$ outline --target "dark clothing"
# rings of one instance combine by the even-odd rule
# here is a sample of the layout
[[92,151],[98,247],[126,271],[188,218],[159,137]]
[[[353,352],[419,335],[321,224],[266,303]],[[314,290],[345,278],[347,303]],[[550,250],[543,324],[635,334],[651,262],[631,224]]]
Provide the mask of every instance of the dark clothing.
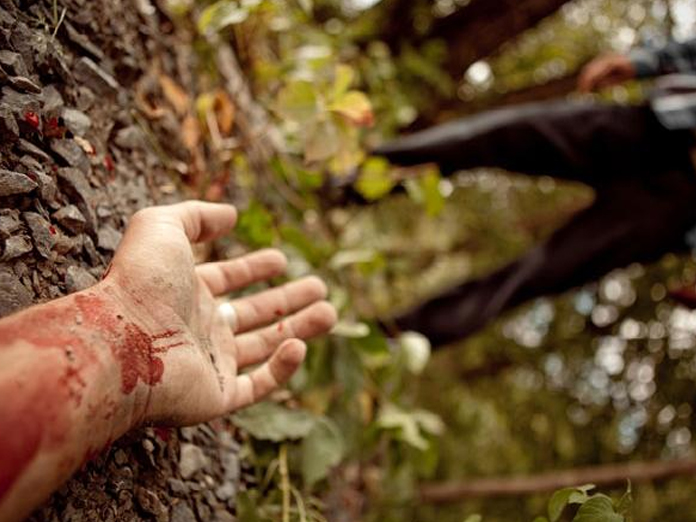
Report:
[[694,140],[691,131],[666,130],[648,106],[638,107],[561,102],[530,105],[486,113],[427,130],[382,146],[373,152],[401,165],[437,162],[444,174],[475,167],[496,167],[531,175],[545,175],[586,183],[596,190],[596,199],[590,207],[578,213],[546,242],[534,248],[518,260],[482,279],[466,282],[425,302],[394,321],[400,329],[421,331],[436,346],[462,339],[476,331],[504,311],[525,301],[542,295],[558,293],[596,279],[611,270],[635,262],[652,262],[667,252],[686,250],[685,235],[696,221],[696,178],[689,152]]

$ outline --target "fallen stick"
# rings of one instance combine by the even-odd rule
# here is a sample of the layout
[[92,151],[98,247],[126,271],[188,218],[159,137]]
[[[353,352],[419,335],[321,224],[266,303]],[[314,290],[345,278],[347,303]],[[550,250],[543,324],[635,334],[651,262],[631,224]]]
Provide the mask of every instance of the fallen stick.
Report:
[[450,503],[472,498],[515,496],[554,491],[560,488],[590,483],[600,486],[620,485],[628,480],[632,482],[644,482],[656,480],[663,480],[679,476],[696,474],[696,459],[687,459],[683,460],[642,462],[603,465],[548,472],[532,475],[516,477],[495,477],[475,479],[464,482],[427,483],[422,485],[419,490],[420,501],[431,503]]

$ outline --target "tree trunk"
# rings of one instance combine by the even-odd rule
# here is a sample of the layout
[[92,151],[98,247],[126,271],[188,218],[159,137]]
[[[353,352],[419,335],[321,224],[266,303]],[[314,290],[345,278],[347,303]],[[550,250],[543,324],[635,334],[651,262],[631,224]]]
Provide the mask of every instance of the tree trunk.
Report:
[[[192,196],[214,178],[203,177],[210,164],[224,171],[224,161],[215,161],[230,143],[245,151],[256,169],[265,168],[274,151],[272,140],[263,138],[264,113],[255,105],[229,46],[221,46],[220,67],[224,79],[219,96],[238,104],[235,136],[224,135],[223,128],[216,128],[217,143],[199,128],[194,106],[200,65],[191,49],[192,36],[188,25],[178,26],[148,0],[33,0],[3,0],[0,4],[0,49],[10,52],[0,57],[2,91],[0,106],[0,188],[0,316],[89,287],[99,280],[110,260],[130,215],[141,207],[184,199],[184,186],[194,184],[185,193]],[[176,430],[145,428],[127,435],[90,462],[31,516],[30,521],[52,521],[232,521],[237,488],[244,479],[240,466],[235,429],[227,418],[212,423]]]

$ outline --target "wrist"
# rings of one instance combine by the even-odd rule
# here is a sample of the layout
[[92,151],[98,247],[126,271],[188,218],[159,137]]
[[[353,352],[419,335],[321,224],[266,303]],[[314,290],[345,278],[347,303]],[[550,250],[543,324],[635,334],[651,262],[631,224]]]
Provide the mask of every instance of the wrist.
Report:
[[162,400],[170,386],[165,386],[165,357],[170,348],[190,344],[191,340],[184,322],[174,310],[158,301],[154,307],[152,298],[119,284],[119,278],[113,276],[93,287],[95,292],[77,298],[82,309],[89,309],[89,322],[102,338],[112,358],[111,373],[117,377],[116,389],[122,403],[128,410],[126,430],[150,422],[158,417],[157,412],[161,410]]
[[100,379],[105,385],[103,392],[105,404],[111,411],[105,411],[104,416],[113,416],[113,440],[141,423],[147,409],[149,391],[146,387],[138,386],[138,372],[143,364],[139,357],[144,350],[142,339],[150,335],[140,313],[134,309],[128,295],[112,282],[102,281],[93,287],[74,295],[75,305],[87,330],[85,334],[93,339],[103,360]]

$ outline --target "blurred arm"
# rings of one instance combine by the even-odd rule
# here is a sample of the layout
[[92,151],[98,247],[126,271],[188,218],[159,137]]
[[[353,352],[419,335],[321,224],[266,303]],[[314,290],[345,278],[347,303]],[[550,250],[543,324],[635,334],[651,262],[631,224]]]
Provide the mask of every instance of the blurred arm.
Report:
[[577,88],[582,92],[591,92],[607,87],[618,85],[634,78],[645,78],[676,73],[691,73],[696,72],[696,39],[692,39],[682,43],[673,42],[659,49],[638,48],[626,55],[613,53],[603,55],[596,58],[584,67],[580,74]]
[[656,49],[638,48],[629,53],[628,57],[632,64],[637,78],[643,78],[676,73],[689,73],[696,72],[696,38],[681,42],[671,42],[662,48]]

